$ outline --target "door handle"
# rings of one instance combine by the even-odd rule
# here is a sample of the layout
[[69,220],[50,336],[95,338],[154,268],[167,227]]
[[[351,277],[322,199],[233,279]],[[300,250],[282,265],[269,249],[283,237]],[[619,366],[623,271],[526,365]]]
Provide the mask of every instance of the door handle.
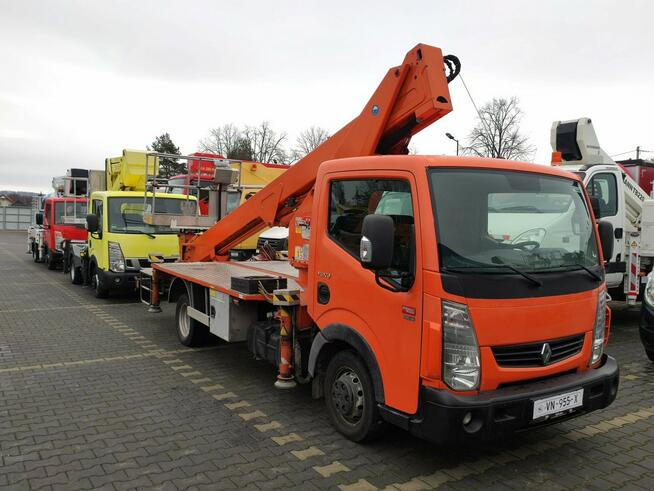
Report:
[[330,299],[330,291],[328,285],[324,283],[319,282],[317,286],[317,302],[322,305],[324,305],[328,303]]

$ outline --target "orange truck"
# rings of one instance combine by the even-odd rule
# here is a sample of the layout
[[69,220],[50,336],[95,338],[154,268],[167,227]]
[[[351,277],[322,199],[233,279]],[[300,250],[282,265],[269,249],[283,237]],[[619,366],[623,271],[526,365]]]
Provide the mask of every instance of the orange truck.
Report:
[[[457,58],[429,45],[418,45],[407,54],[402,64],[390,69],[359,116],[214,226],[201,234],[180,233],[180,262],[155,264],[142,274],[149,285],[151,309],[157,311],[162,299],[175,304],[177,336],[184,345],[199,345],[209,333],[231,342],[246,341],[252,354],[277,366],[276,386],[283,389],[310,382],[313,396],[324,399],[333,425],[350,440],[361,441],[376,435],[387,422],[433,442],[486,438],[553,423],[608,406],[618,394],[619,370],[615,359],[604,353],[610,325],[603,265],[612,245],[612,225],[594,219],[591,203],[579,177],[558,168],[486,158],[406,156],[410,137],[452,110],[448,86],[461,69]],[[229,262],[229,248],[263,227],[289,225],[289,261]],[[535,240],[527,213],[531,212],[546,235]]]

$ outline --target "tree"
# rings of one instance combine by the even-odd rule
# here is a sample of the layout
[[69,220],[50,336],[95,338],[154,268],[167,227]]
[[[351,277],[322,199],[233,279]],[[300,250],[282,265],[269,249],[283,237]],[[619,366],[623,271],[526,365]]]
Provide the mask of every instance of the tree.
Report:
[[[148,149],[160,153],[164,153],[168,154],[181,155],[178,147],[173,142],[168,132],[163,134],[155,138],[151,145]],[[159,173],[159,177],[168,178],[177,174],[183,173],[185,168],[184,163],[176,159],[160,157]]]
[[495,98],[480,109],[476,125],[468,135],[468,145],[462,149],[462,154],[505,159],[520,160],[530,160],[537,149],[529,143],[528,137],[521,132],[520,127],[523,113],[519,106],[519,101],[515,96],[509,99],[503,98]]
[[292,160],[295,161],[299,160],[314,150],[330,137],[330,135],[326,129],[316,126],[311,126],[300,133],[296,140],[296,147],[291,151]]
[[208,137],[199,142],[199,147],[203,151],[219,154],[231,159],[268,162],[286,163],[287,155],[283,145],[286,138],[286,132],[278,133],[272,129],[269,122],[265,121],[256,126],[246,126],[239,128],[231,123],[210,130]]
[[199,142],[199,147],[201,151],[221,155],[228,158],[251,160],[250,158],[238,157],[233,154],[238,153],[244,152],[244,143],[240,136],[242,132],[239,128],[232,124],[226,124],[222,126],[210,129],[208,136]]

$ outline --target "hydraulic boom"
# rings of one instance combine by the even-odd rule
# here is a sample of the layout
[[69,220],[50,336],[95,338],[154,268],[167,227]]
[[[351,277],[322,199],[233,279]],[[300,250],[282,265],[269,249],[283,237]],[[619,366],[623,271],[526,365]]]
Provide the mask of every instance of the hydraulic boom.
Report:
[[293,215],[299,210],[310,211],[312,191],[319,166],[325,161],[338,158],[390,154],[406,154],[409,141],[413,135],[450,112],[452,108],[449,94],[448,85],[460,72],[460,61],[453,55],[443,56],[440,48],[419,44],[408,52],[402,64],[390,69],[360,114],[353,120],[250,199],[201,235],[189,234],[181,237],[181,260],[189,262],[227,260],[230,248],[266,226],[288,225]]

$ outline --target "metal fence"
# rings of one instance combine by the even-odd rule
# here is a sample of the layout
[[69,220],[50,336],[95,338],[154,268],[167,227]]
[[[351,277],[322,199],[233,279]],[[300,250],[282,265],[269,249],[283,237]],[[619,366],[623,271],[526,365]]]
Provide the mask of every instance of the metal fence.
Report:
[[29,226],[34,223],[34,213],[31,207],[10,206],[8,207],[0,207],[0,230],[27,230]]

